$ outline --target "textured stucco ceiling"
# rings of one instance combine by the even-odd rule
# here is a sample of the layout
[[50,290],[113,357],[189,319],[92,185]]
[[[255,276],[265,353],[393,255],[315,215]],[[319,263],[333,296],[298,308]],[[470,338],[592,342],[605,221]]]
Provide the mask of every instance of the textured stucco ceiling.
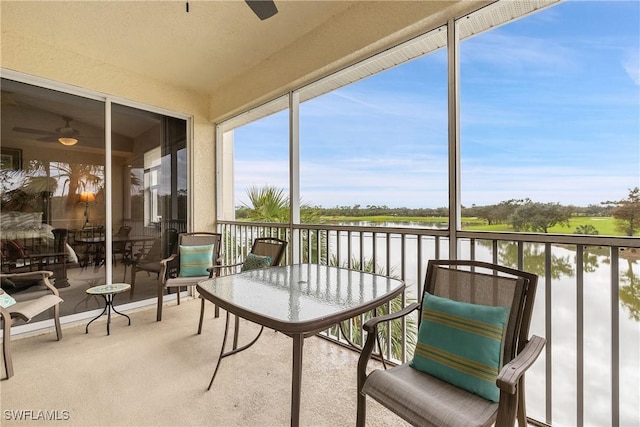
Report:
[[267,60],[278,51],[351,6],[353,1],[312,1],[278,1],[278,14],[265,21],[260,21],[243,1],[190,1],[187,13],[185,1],[38,1],[2,2],[2,30],[21,33],[57,46],[63,46],[72,51],[182,87],[210,93],[235,77]]
[[[184,1],[16,1],[0,0],[3,57],[0,66],[39,75],[39,69],[47,69],[52,79],[83,86],[87,79],[77,75],[68,80],[75,65],[80,73],[93,70],[102,63],[117,67],[131,74],[209,97],[209,120],[224,118],[355,62],[433,27],[491,1],[430,0],[416,1],[389,0],[363,1],[275,0],[279,13],[265,21],[260,21],[243,0],[221,1],[189,1],[189,12]],[[48,57],[20,57],[20,45],[32,43],[51,53]],[[93,67],[78,67],[82,57]],[[52,73],[57,67],[65,67],[65,74]],[[47,65],[39,66],[33,61],[39,61]],[[66,58],[75,60],[71,66]]]

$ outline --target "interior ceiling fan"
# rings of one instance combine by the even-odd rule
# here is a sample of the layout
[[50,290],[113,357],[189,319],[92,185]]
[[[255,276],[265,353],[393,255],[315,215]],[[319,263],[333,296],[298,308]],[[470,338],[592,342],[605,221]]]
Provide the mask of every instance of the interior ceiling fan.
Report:
[[56,142],[56,141],[68,146],[75,145],[81,137],[78,130],[70,126],[70,122],[74,119],[66,116],[61,116],[64,121],[66,122],[64,127],[57,128],[55,131],[50,131],[38,129],[17,127],[13,127],[13,131],[38,135],[45,135],[37,140],[41,141]]
[[261,20],[265,20],[276,14],[278,11],[274,1],[270,0],[244,0],[259,18]]

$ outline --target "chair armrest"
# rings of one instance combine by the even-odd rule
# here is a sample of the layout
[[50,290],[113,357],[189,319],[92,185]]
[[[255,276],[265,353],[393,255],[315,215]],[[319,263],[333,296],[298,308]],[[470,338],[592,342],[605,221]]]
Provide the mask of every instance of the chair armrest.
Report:
[[366,371],[369,359],[370,359],[375,345],[377,334],[377,325],[382,322],[393,320],[406,316],[421,305],[417,302],[411,304],[396,312],[372,318],[366,321],[363,325],[363,329],[367,331],[367,337],[358,360],[357,371],[357,384],[358,392],[360,393],[367,377]]
[[53,271],[45,270],[38,270],[36,271],[24,272],[8,273],[4,273],[0,274],[0,278],[32,278],[35,276],[40,276],[43,283],[54,295],[59,296],[59,292],[57,288],[53,285],[49,279],[54,273]]
[[178,254],[173,254],[168,257],[159,261],[161,265],[168,265],[168,263],[172,261],[178,257]]
[[[3,327],[5,331],[5,335],[6,334],[6,330],[10,330],[12,319],[10,314],[8,310],[0,305],[0,318],[2,321]],[[6,335],[2,338],[7,339]]]
[[503,366],[497,378],[496,383],[501,390],[510,394],[515,394],[518,383],[526,371],[536,360],[541,353],[546,343],[546,339],[534,335],[519,354],[507,364]]
[[173,254],[166,258],[159,261],[160,265],[160,270],[159,275],[162,285],[163,283],[163,286],[167,279],[167,273],[169,270],[169,265],[170,263],[178,258],[178,254]]
[[415,302],[410,304],[401,310],[396,312],[372,318],[366,321],[363,325],[363,329],[369,333],[374,332],[376,328],[379,323],[397,319],[406,316],[419,307],[419,303]]
[[236,268],[243,265],[243,264],[244,263],[240,262],[239,263],[224,265],[216,265],[212,267],[209,271],[212,273],[210,277],[214,275],[219,276],[222,269],[229,269]]

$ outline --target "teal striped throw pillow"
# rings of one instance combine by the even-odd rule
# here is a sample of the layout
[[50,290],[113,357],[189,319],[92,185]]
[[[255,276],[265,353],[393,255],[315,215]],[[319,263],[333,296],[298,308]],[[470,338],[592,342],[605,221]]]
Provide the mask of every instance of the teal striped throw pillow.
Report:
[[209,276],[208,268],[212,267],[213,249],[215,245],[206,245],[188,246],[180,245],[179,249],[180,253],[180,271],[179,275],[183,277]]
[[499,390],[496,384],[496,379],[501,366],[503,331],[506,326],[510,308],[479,305],[456,301],[428,294],[425,294],[415,353],[412,362],[412,367],[494,402],[499,401]]

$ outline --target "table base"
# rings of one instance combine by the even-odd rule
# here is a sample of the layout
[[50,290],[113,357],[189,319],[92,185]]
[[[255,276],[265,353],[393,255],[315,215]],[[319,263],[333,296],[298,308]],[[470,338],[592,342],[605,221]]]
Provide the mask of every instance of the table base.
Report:
[[106,313],[107,317],[107,335],[110,335],[111,312],[112,310],[116,313],[127,318],[128,320],[128,326],[132,325],[131,324],[131,320],[129,316],[116,310],[113,304],[114,294],[110,294],[106,295],[102,295],[105,300],[105,306],[102,312],[97,316],[90,321],[86,326],[85,333],[88,333],[88,329],[91,323],[92,323]]

